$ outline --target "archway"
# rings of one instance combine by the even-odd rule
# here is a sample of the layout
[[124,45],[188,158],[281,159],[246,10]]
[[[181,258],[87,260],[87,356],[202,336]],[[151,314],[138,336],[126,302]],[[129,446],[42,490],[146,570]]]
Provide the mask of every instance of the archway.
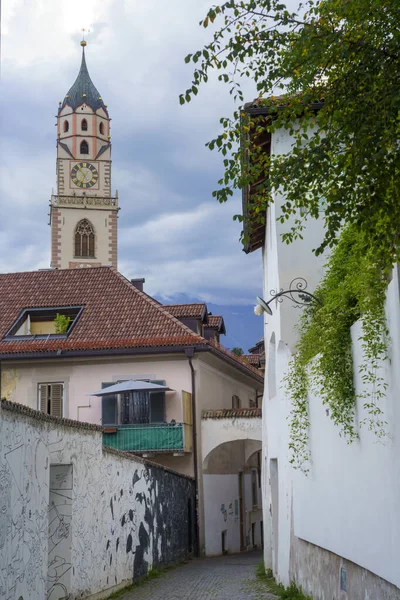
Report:
[[262,445],[261,440],[245,438],[221,443],[212,449],[203,460],[203,487],[205,550],[206,556],[213,556],[225,553],[233,553],[262,547],[262,509],[261,478],[259,474],[259,457]]

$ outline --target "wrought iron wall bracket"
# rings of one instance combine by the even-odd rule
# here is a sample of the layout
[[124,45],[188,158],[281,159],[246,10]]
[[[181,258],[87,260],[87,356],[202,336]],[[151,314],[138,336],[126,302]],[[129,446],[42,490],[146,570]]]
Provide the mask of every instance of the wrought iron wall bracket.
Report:
[[298,307],[303,307],[308,305],[314,301],[321,305],[322,305],[321,301],[314,295],[306,290],[307,286],[307,281],[303,278],[299,277],[292,280],[289,285],[289,289],[285,290],[282,287],[277,293],[276,290],[271,290],[271,299],[266,302],[263,298],[256,296],[257,304],[254,310],[255,314],[260,316],[265,312],[270,315],[273,314],[269,305],[274,301],[282,303],[284,298],[288,298]]

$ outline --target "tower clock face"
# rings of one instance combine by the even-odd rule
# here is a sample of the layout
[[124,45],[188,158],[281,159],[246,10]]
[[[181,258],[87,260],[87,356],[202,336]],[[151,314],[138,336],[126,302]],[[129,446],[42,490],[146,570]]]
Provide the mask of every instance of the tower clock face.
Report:
[[71,179],[75,185],[84,189],[93,187],[98,181],[99,174],[95,166],[90,163],[85,161],[76,164],[71,170]]

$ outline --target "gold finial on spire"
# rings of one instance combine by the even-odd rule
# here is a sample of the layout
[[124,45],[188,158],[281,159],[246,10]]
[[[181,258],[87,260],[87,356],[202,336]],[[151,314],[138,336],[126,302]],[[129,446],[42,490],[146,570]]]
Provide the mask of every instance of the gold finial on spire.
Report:
[[81,46],[84,47],[88,44],[87,43],[84,38],[85,38],[85,33],[89,33],[91,31],[89,30],[84,29],[86,28],[82,28],[82,30],[81,30],[83,35],[82,36],[82,41],[80,43]]

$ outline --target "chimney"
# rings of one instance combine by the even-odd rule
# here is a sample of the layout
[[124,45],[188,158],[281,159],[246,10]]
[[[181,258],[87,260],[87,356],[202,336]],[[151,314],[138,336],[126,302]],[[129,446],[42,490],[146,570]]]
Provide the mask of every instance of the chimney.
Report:
[[136,279],[131,279],[131,284],[140,291],[143,291],[143,285],[145,282],[145,278],[140,278]]

